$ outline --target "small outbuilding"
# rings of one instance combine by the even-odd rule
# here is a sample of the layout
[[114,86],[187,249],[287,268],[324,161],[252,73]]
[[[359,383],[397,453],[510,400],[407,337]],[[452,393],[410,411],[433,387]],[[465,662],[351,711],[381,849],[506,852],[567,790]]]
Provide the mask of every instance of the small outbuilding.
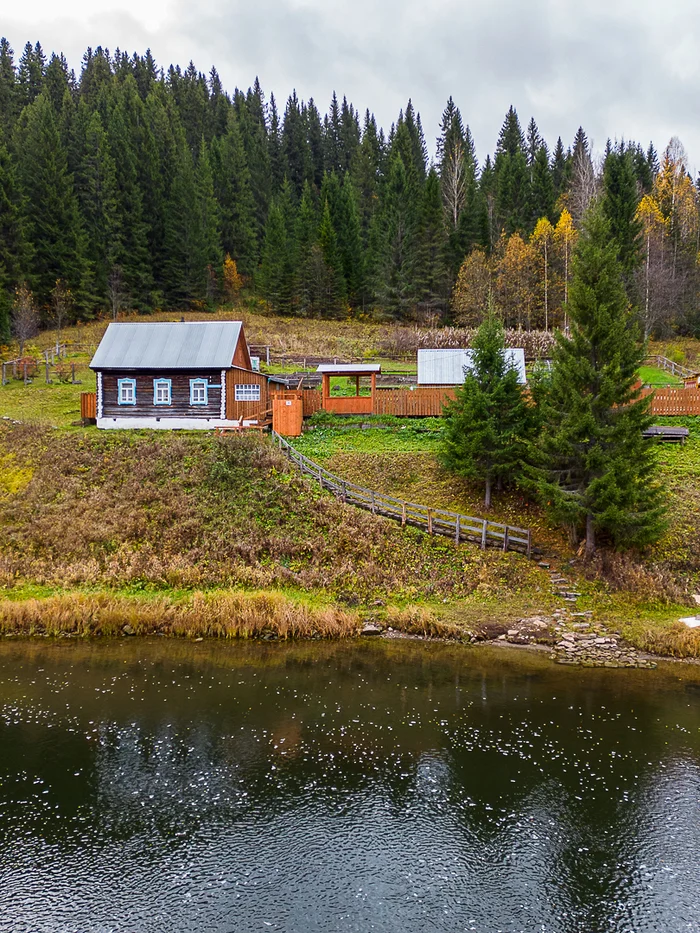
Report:
[[[322,406],[324,410],[332,411],[339,414],[371,414],[373,410],[374,397],[376,389],[376,376],[381,373],[381,364],[322,364],[317,367],[317,372],[322,375]],[[355,395],[345,396],[331,396],[331,379],[335,376],[340,376],[355,380]],[[369,377],[369,395],[361,395],[361,379]]]
[[[419,349],[417,355],[417,382],[419,386],[440,386],[444,385],[455,386],[464,383],[465,374],[473,365],[473,350],[456,348],[454,349]],[[522,384],[526,384],[525,353],[523,348],[512,348],[504,350],[506,361],[518,372],[518,381]]]
[[96,372],[96,421],[99,428],[213,429],[219,427],[239,427],[245,422],[268,421],[270,406],[268,379],[264,374],[254,371],[241,322],[213,321],[207,322],[110,323],[89,366]]

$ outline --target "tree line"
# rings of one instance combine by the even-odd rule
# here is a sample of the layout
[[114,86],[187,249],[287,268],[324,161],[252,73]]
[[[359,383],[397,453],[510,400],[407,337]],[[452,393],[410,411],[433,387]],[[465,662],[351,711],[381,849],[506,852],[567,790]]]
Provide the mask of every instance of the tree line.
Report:
[[282,111],[256,80],[247,91],[226,92],[215,69],[206,77],[194,67],[159,69],[152,56],[88,48],[77,77],[60,54],[45,55],[39,43],[27,43],[17,63],[7,40],[0,40],[0,333],[7,335],[13,306],[33,304],[45,319],[86,320],[105,310],[210,307],[248,284],[274,311],[303,316],[340,316],[363,313],[390,319],[478,324],[490,301],[508,325],[542,329],[563,325],[571,255],[583,214],[594,196],[602,192],[625,271],[625,286],[649,333],[666,329],[700,334],[697,304],[698,189],[688,174],[682,147],[673,140],[659,162],[654,146],[609,142],[602,163],[596,166],[582,128],[567,149],[559,138],[551,154],[533,118],[524,133],[515,109],[508,109],[493,155],[478,163],[473,137],[451,97],[443,112],[434,161],[430,160],[420,117],[410,100],[386,135],[368,109],[362,117],[350,102],[333,95],[327,112],[291,93]]

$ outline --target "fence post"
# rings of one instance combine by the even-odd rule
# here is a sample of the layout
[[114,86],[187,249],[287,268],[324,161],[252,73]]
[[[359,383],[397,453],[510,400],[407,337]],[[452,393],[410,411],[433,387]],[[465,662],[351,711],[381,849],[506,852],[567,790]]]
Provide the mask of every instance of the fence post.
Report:
[[75,374],[75,362],[71,362],[71,375],[72,383],[74,384],[76,383]]
[[375,494],[373,490],[371,492],[371,510],[373,515],[377,514],[376,513]]
[[433,531],[432,524],[432,513],[431,509],[427,508],[428,534],[432,535]]
[[460,544],[461,522],[461,518],[459,513],[456,518],[455,544]]
[[532,530],[528,529],[527,536],[527,557],[530,558],[531,556],[531,531]]
[[28,383],[27,370],[27,364],[28,363],[24,362],[23,367],[23,376],[25,387]]
[[401,523],[402,527],[405,527],[406,523],[406,503],[404,500],[402,503],[402,514]]
[[6,365],[7,365],[4,361],[2,364],[2,386],[6,385],[7,380],[6,379]]
[[504,552],[508,550],[509,544],[509,528],[506,524],[504,534],[504,541],[503,548]]
[[482,551],[486,549],[487,541],[487,524],[488,524],[487,520],[483,520],[482,528],[481,547]]
[[45,378],[46,384],[50,384],[50,364],[48,360],[48,351],[47,354],[47,358],[45,364]]
[[347,499],[347,485],[345,481],[343,481],[342,484],[342,491],[343,489],[342,498],[343,503],[346,503]]
[[322,467],[320,466],[319,465],[318,470],[317,478],[322,490],[324,488],[324,484],[322,472]]

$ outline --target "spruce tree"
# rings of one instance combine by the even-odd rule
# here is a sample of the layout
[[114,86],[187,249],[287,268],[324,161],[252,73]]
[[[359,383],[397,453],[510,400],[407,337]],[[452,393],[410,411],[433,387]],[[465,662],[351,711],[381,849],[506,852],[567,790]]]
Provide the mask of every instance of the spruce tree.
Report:
[[445,408],[445,425],[440,458],[447,469],[468,480],[478,480],[484,483],[484,508],[490,510],[493,486],[518,482],[524,471],[530,428],[530,416],[516,372],[504,355],[505,337],[502,325],[492,310],[480,327],[473,344],[473,363],[466,373],[463,385],[457,389],[456,398]]
[[236,260],[239,272],[245,275],[252,275],[257,265],[258,250],[256,205],[251,186],[251,179],[239,126],[239,119],[232,109],[228,115],[226,135],[214,142],[212,148],[212,161],[214,176],[214,188],[219,206],[221,227],[221,240],[224,253],[228,253]]
[[99,300],[106,303],[108,279],[111,269],[118,262],[121,252],[122,236],[119,221],[118,200],[119,196],[115,164],[110,152],[107,134],[104,129],[99,112],[95,110],[90,117],[81,146],[82,156],[76,179],[76,189],[86,232],[87,255],[92,265],[95,293]]
[[626,297],[617,245],[601,205],[595,202],[587,214],[575,254],[573,276],[569,291],[570,338],[559,335],[549,391],[544,406],[544,426],[540,441],[541,471],[539,481],[540,494],[554,518],[568,528],[573,542],[584,533],[586,554],[594,553],[598,534],[621,549],[654,542],[663,528],[663,507],[656,473],[657,463],[654,450],[641,434],[652,422],[648,398],[640,399],[636,375],[645,353],[637,322]]
[[432,167],[427,177],[422,199],[417,257],[417,279],[419,301],[424,310],[442,315],[446,309],[447,293],[447,273],[445,264],[446,236],[440,182],[436,169]]
[[10,315],[15,292],[23,277],[29,263],[22,213],[22,206],[14,162],[6,146],[0,142],[0,341],[8,341],[10,334]]
[[341,252],[338,241],[338,236],[332,219],[329,201],[325,199],[321,218],[318,243],[328,272],[326,283],[324,300],[326,313],[330,316],[337,316],[341,309],[346,296],[346,284],[343,272],[343,265]]
[[9,139],[20,109],[20,95],[14,63],[14,52],[6,38],[2,37],[0,41],[0,137],[4,131],[5,140]]
[[605,161],[603,173],[603,192],[602,205],[603,211],[609,222],[611,233],[618,246],[618,256],[628,282],[641,260],[641,242],[642,224],[636,213],[638,202],[637,183],[631,152],[621,147],[610,152]]
[[195,206],[197,224],[196,237],[194,247],[195,274],[203,285],[206,299],[211,304],[215,297],[215,270],[220,268],[223,258],[219,228],[219,210],[214,191],[213,178],[208,146],[203,138],[200,144],[199,155],[195,171]]
[[270,205],[265,232],[260,273],[260,280],[264,296],[273,311],[277,313],[289,313],[291,306],[290,284],[293,279],[294,269],[289,247],[284,212],[276,198]]
[[318,224],[316,208],[309,183],[305,182],[303,189],[296,224],[297,257],[295,270],[294,305],[295,312],[303,316],[309,316],[315,312],[315,284],[313,252],[318,240]]
[[90,271],[86,256],[85,234],[74,189],[74,180],[68,169],[67,157],[59,135],[55,113],[47,94],[42,93],[25,109],[19,122],[16,145],[18,156],[18,175],[26,209],[27,237],[33,252],[29,278],[39,307],[45,310],[50,305],[51,293],[58,278],[63,279],[75,297],[75,312],[82,317],[90,316],[92,311]]
[[498,234],[502,228],[508,234],[525,231],[528,226],[528,204],[530,189],[530,176],[528,167],[524,140],[516,111],[511,106],[505,118],[499,137],[496,156],[494,164],[496,221],[498,226]]

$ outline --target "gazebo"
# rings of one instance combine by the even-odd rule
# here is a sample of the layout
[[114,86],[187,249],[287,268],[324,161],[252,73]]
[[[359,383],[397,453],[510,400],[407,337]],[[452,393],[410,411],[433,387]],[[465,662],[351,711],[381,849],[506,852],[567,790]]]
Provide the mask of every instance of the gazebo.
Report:
[[[341,414],[371,414],[373,410],[376,385],[376,377],[381,371],[381,364],[320,364],[316,371],[322,375],[322,409]],[[330,382],[332,376],[343,376],[355,379],[356,391],[355,396],[341,396],[331,397]],[[360,394],[360,378],[370,376],[370,396]]]

